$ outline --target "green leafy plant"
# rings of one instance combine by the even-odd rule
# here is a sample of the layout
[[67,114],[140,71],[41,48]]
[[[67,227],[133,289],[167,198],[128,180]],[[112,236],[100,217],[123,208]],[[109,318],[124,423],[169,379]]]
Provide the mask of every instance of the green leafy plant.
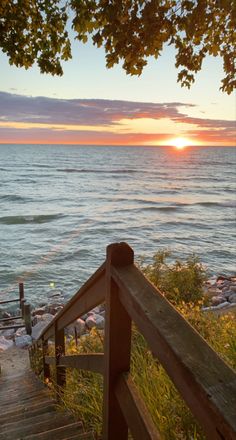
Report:
[[169,250],[161,250],[155,254],[154,254],[152,263],[145,266],[142,262],[141,268],[147,278],[157,287],[163,292],[167,299],[176,304],[182,301],[195,303],[203,298],[203,286],[207,278],[206,271],[199,259],[199,258],[194,255],[188,257],[186,261],[177,260],[173,263],[169,262],[168,260],[172,255]]

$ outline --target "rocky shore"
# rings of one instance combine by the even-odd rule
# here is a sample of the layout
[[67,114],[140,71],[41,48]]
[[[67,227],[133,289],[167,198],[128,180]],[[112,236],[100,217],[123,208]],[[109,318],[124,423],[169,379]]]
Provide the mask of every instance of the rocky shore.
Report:
[[[14,347],[25,348],[31,345],[32,341],[37,339],[45,327],[51,322],[54,317],[63,307],[63,292],[59,290],[53,290],[48,294],[47,302],[32,310],[32,334],[27,336],[25,328],[21,328],[16,330],[12,329],[0,330],[0,352]],[[236,310],[236,277],[228,277],[224,275],[221,275],[210,278],[205,284],[204,293],[209,299],[209,305],[201,310],[205,312],[212,312],[220,315],[231,310]],[[103,331],[105,324],[105,306],[101,305],[76,320],[69,326],[65,330],[65,334],[68,340],[74,337],[79,337],[89,332],[91,328],[95,327]],[[20,324],[20,320],[14,321],[14,316],[19,315],[19,311],[0,311],[0,318],[8,318],[12,316],[12,321],[8,321],[8,325],[15,324]]]

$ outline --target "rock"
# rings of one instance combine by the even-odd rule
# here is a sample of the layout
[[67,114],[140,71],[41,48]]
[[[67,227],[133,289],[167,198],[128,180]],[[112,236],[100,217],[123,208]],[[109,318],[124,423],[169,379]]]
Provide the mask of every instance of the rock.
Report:
[[98,329],[104,329],[105,324],[105,320],[104,317],[103,317],[98,314],[94,314],[90,316],[86,319],[86,326],[91,329],[91,328],[96,327]]
[[41,321],[45,321],[50,322],[54,317],[53,315],[49,313],[45,313],[43,316],[42,314]]
[[77,331],[77,335],[80,336],[85,332],[85,322],[80,318],[75,321],[69,326],[67,327],[66,332],[68,335],[72,335],[74,336],[75,331],[75,327]]
[[99,314],[101,310],[100,307],[101,306],[98,306],[93,309],[92,310],[93,313],[98,314]]
[[54,289],[55,290],[51,290],[48,294],[48,297],[52,298],[57,297],[61,297],[63,294],[64,293],[60,290]]
[[230,303],[236,303],[236,293],[232,293],[229,297],[228,300]]
[[42,332],[52,320],[54,317],[54,316],[50,314],[49,314],[42,315],[41,320],[41,321],[37,323],[33,328],[32,326],[32,339],[38,339],[38,338]]
[[52,314],[53,315],[57,314],[63,307],[64,306],[60,303],[54,303],[52,304],[51,304],[45,307],[45,312],[48,313]]
[[0,336],[0,351],[4,351],[14,346],[14,342],[11,340],[6,339],[4,336]]
[[32,337],[29,335],[24,335],[20,336],[16,338],[15,339],[15,345],[20,348],[23,348],[28,346],[31,345],[32,341]]
[[224,302],[224,298],[221,296],[215,296],[211,298],[211,302],[212,306],[216,306]]
[[12,317],[10,313],[5,311],[2,313],[2,317],[5,318],[11,318]]
[[86,321],[86,319],[87,319],[89,315],[87,313],[81,316],[82,321],[83,320]]
[[227,276],[223,274],[219,275],[217,278],[217,282],[220,281],[229,280],[230,282],[230,277]]
[[36,309],[32,312],[32,316],[38,315],[42,315],[45,314],[46,310],[45,311],[45,307],[41,307],[41,308]]
[[15,332],[15,337],[20,337],[26,335],[26,330],[24,326],[23,328],[17,329],[16,334]]
[[204,292],[206,297],[207,297],[211,300],[212,297],[217,297],[222,295],[222,291],[218,288],[214,287],[210,287],[207,289],[208,290]]
[[0,332],[1,336],[3,336],[7,339],[13,339],[13,338],[15,334],[15,330],[13,329],[9,329],[7,330],[3,330]]
[[216,284],[217,278],[218,277],[214,276],[212,277],[206,281],[207,284],[212,285]]
[[235,284],[231,284],[230,286],[230,290],[236,293],[236,285]]

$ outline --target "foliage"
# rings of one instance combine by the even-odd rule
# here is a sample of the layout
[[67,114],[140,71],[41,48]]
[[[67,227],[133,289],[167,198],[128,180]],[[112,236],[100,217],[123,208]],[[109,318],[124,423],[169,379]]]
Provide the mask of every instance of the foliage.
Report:
[[222,81],[221,89],[230,94],[236,86],[235,74],[236,70],[234,62],[235,56],[235,50],[236,6],[234,0],[87,0],[69,0],[65,1],[57,0],[2,0],[0,6],[0,47],[8,55],[11,65],[30,67],[36,60],[42,72],[49,72],[53,74],[62,74],[61,60],[68,60],[71,56],[71,44],[66,30],[70,22],[78,40],[86,43],[90,34],[96,47],[104,46],[106,54],[106,66],[110,68],[121,61],[126,72],[132,75],[140,75],[150,56],[158,58],[166,44],[174,46],[176,50],[176,68],[182,68],[177,75],[182,86],[190,87],[194,80],[194,74],[201,70],[203,60],[207,55],[220,56],[223,60],[225,76]]
[[168,300],[176,304],[183,301],[188,302],[196,302],[203,298],[203,286],[206,279],[206,272],[203,266],[195,255],[188,257],[186,261],[177,260],[173,263],[168,263],[168,258],[171,257],[171,252],[167,250],[161,250],[155,254],[154,253],[152,264],[145,266],[142,262],[142,269],[147,278],[164,293]]

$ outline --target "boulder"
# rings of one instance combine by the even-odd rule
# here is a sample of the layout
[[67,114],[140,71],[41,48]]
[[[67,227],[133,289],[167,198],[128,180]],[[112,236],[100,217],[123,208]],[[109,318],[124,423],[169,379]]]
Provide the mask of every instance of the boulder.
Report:
[[54,304],[49,304],[49,305],[45,307],[45,312],[48,313],[52,314],[53,315],[57,314],[63,307],[64,306],[60,303],[52,303]]
[[15,337],[20,337],[26,335],[26,331],[25,327],[23,327],[19,329],[18,328],[15,334]]
[[98,314],[92,314],[94,315],[90,315],[86,320],[86,326],[90,329],[94,327],[96,327],[98,329],[104,329],[105,324],[105,320],[104,317],[103,317]]
[[46,313],[46,307],[41,307],[36,309],[32,312],[32,316],[38,315],[42,315]]
[[224,298],[221,296],[215,296],[211,298],[211,302],[212,306],[216,306],[222,303],[223,301],[224,303]]
[[49,314],[44,314],[46,315],[42,315],[41,320],[41,321],[36,324],[36,325],[32,327],[32,339],[38,339],[38,338],[42,332],[52,320],[54,317],[53,315]]
[[1,336],[3,336],[7,339],[13,339],[15,332],[15,330],[13,329],[9,329],[7,330],[3,330],[0,332]]
[[71,325],[67,327],[66,332],[69,335],[74,335],[75,331],[75,327],[77,331],[77,335],[80,336],[85,333],[85,321],[80,318],[76,320],[71,324]]
[[229,297],[228,299],[230,303],[236,303],[236,292],[234,293],[232,293]]
[[12,347],[13,347],[14,343],[12,340],[9,340],[4,337],[5,336],[0,336],[0,351],[4,351]]
[[54,317],[53,315],[49,313],[45,313],[43,316],[42,314],[41,321],[44,321],[51,322]]
[[23,348],[28,346],[31,345],[32,341],[32,337],[29,335],[24,335],[20,336],[16,338],[15,339],[15,345],[20,348]]
[[13,316],[8,312],[4,311],[2,314],[2,317],[5,318],[10,318]]

